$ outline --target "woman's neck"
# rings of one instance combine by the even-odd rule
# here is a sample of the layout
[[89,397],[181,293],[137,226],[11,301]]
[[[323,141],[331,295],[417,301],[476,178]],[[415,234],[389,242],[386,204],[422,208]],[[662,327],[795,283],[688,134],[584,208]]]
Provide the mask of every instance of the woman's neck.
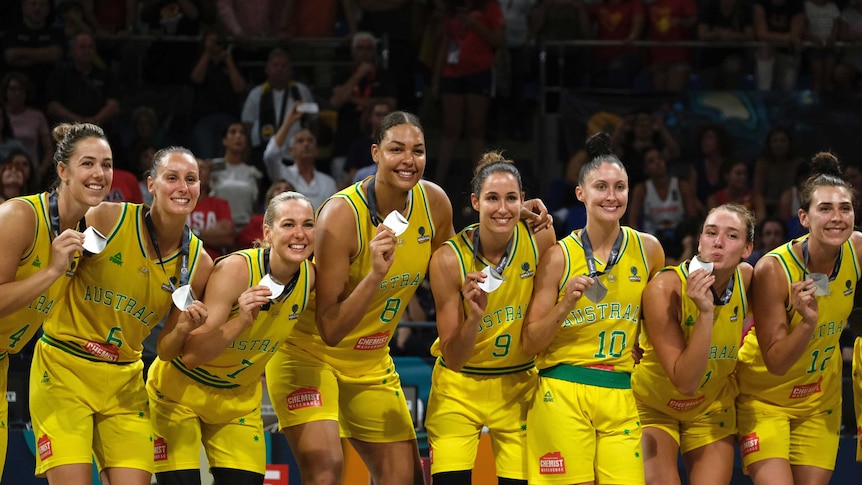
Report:
[[[830,275],[833,270],[838,257],[840,253],[840,247],[833,247],[827,246],[814,239],[809,236],[808,243],[808,251],[809,255],[808,259],[805,263],[809,273],[823,273]],[[801,244],[798,252],[802,253]]]
[[513,234],[513,232],[505,234],[479,230],[479,238],[481,249],[481,255],[487,260],[496,264],[500,262],[507,249],[509,241]]
[[375,184],[374,188],[375,194],[375,201],[378,213],[384,217],[394,210],[403,211],[407,202],[408,196],[410,192],[404,192],[384,183],[378,178],[374,176],[373,181]]
[[90,207],[75,200],[69,195],[64,193],[67,191],[58,187],[58,205],[58,212],[60,219],[60,232],[69,228],[75,228],[81,219],[83,218]]
[[292,262],[285,261],[281,259],[276,251],[270,249],[270,272],[273,278],[275,278],[279,283],[286,284],[300,268],[300,264]]
[[163,257],[171,253],[180,246],[184,228],[186,224],[186,216],[182,215],[168,214],[153,207],[150,212],[150,216],[155,230],[155,236]]
[[588,220],[585,226],[594,253],[602,259],[607,259],[616,240],[621,231],[621,227],[618,221],[612,223],[604,222],[596,222]]

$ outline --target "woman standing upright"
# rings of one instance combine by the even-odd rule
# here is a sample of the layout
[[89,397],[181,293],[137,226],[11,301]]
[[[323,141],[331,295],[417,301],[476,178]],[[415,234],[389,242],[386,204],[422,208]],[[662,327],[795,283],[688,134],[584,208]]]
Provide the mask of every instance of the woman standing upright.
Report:
[[809,233],[768,253],[759,260],[754,270],[753,295],[754,328],[746,337],[739,356],[738,378],[740,390],[737,406],[739,425],[738,440],[743,463],[756,485],[779,483],[824,484],[829,482],[836,459],[840,432],[842,359],[838,340],[853,306],[856,284],[860,277],[862,234],[853,230],[855,192],[842,177],[838,161],[832,154],[821,152],[812,158],[812,174],[800,190],[799,220]]
[[[479,223],[466,228],[435,252],[430,265],[431,284],[437,307],[437,323],[439,338],[432,347],[432,353],[438,357],[434,370],[426,420],[433,455],[432,472],[435,484],[469,484],[483,426],[489,427],[496,458],[496,470],[502,484],[526,483],[526,414],[536,382],[533,355],[526,354],[520,344],[521,325],[531,298],[534,275],[540,256],[555,243],[553,231],[533,232],[527,223],[519,220],[523,197],[520,173],[511,161],[504,160],[498,152],[488,152],[479,161],[472,183],[471,205],[479,214]],[[499,288],[489,287],[498,277],[502,278]]]
[[[169,315],[158,341],[159,353],[164,359],[178,355],[189,331],[206,319],[206,309],[197,301],[184,313],[171,306],[174,289],[190,284],[196,294],[201,294],[213,264],[200,243],[184,223],[199,197],[198,165],[193,155],[184,148],[171,147],[157,152],[147,184],[153,196],[153,207],[127,203],[103,203],[87,212],[87,222],[107,237],[105,249],[82,260],[58,307],[44,322],[44,334],[36,347],[30,382],[30,404],[38,450],[36,472],[55,484],[91,484],[91,463],[94,455],[105,478],[114,484],[149,485],[153,466],[153,445],[141,357],[143,340],[164,316]],[[89,190],[99,187],[94,181],[80,181]]]
[[[441,187],[422,179],[426,161],[425,137],[417,116],[396,110],[384,118],[371,154],[378,166],[377,174],[334,195],[320,208],[315,234],[315,259],[317,266],[316,301],[300,318],[291,336],[267,365],[267,381],[279,422],[298,461],[304,483],[340,483],[343,459],[339,435],[349,438],[377,483],[423,483],[414,428],[388,348],[401,315],[425,275],[432,252],[453,235],[451,203]],[[397,233],[381,221],[395,210],[408,222],[403,233]]]
[[[713,209],[706,218],[699,237],[697,260],[666,268],[648,283],[643,295],[644,332],[641,337],[643,356],[631,379],[642,427],[646,482],[652,485],[679,484],[678,455],[681,450],[688,470],[689,483],[725,485],[730,483],[733,466],[733,444],[736,427],[735,401],[738,391],[734,374],[745,317],[749,308],[747,294],[753,267],[741,261],[752,251],[754,235],[754,219],[751,211],[738,204],[726,204]],[[712,267],[703,267],[700,261],[708,261]]]
[[620,225],[628,204],[628,177],[622,163],[612,154],[609,135],[601,132],[587,140],[589,160],[581,169],[576,195],[586,205],[587,219],[585,227],[566,236],[542,258],[536,276],[533,297],[522,333],[525,354],[538,355],[539,383],[527,420],[529,483],[615,483],[636,484],[644,481],[640,423],[630,383],[634,362],[633,350],[639,330],[641,295],[649,279],[664,263],[664,253],[656,238]]
[[[17,353],[30,341],[46,319],[56,308],[75,271],[79,257],[83,252],[85,221],[84,216],[90,208],[99,204],[109,191],[112,178],[112,153],[102,129],[92,124],[63,124],[55,128],[53,133],[58,145],[54,160],[59,181],[53,191],[11,199],[0,206],[0,244],[4,249],[0,254],[0,354],[0,389],[6,392],[9,363],[8,354]],[[8,436],[4,424],[0,428],[0,476],[5,460]],[[4,399],[0,403],[0,424],[8,422],[8,403]]]

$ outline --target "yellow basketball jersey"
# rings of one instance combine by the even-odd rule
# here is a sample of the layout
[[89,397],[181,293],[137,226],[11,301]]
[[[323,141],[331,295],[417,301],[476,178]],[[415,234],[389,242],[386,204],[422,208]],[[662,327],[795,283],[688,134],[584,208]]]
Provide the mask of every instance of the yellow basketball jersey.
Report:
[[[64,296],[64,302],[45,320],[42,340],[71,354],[93,361],[125,363],[140,360],[143,341],[171,308],[171,278],[180,281],[182,263],[181,250],[164,256],[162,267],[156,259],[148,258],[144,217],[147,206],[125,203],[122,208],[119,220],[107,236],[106,248],[98,254],[82,258]],[[202,247],[201,242],[192,233],[187,264],[188,280],[193,281]]]
[[[57,299],[61,297],[72,278],[64,274],[59,278],[42,294],[35,299],[25,308],[0,320],[0,348],[4,352],[17,353],[30,341],[45,320],[54,310]],[[14,280],[24,280],[49,265],[51,261],[53,235],[50,221],[48,193],[42,193],[13,199],[25,202],[33,209],[36,218],[35,231],[29,251],[20,258]]]
[[[163,368],[171,366],[193,380],[203,385],[219,388],[231,388],[258,383],[266,365],[280,344],[288,338],[300,314],[304,311],[311,292],[309,277],[309,261],[304,261],[300,267],[298,279],[291,292],[273,301],[268,310],[259,313],[252,326],[244,331],[217,357],[211,361],[194,369],[186,368],[181,356],[173,359],[170,364],[159,361],[153,365],[150,375],[157,378],[162,377],[164,369],[156,369],[157,364]],[[249,272],[249,287],[256,286],[266,273],[264,268],[263,249],[257,248],[235,252],[246,259]],[[174,379],[161,379],[158,389],[173,385],[184,386],[185,384]],[[228,319],[234,318],[239,312],[239,306],[235,303]]]
[[[702,408],[708,406],[730,386],[735,396],[736,382],[732,375],[736,367],[738,354],[742,336],[743,322],[748,309],[748,304],[741,271],[737,268],[733,275],[733,292],[726,304],[714,306],[713,315],[713,324],[712,337],[707,367],[698,390],[694,396],[686,396],[677,391],[658,359],[646,327],[640,338],[640,344],[643,350],[643,358],[635,368],[632,378],[632,387],[639,401],[643,401],[651,407],[669,414],[678,413],[681,419],[698,414]],[[682,305],[680,325],[687,343],[690,337],[700,313],[695,303],[686,296],[688,272],[687,263],[665,269],[677,273],[681,282]]]
[[[853,244],[848,241],[843,244],[840,251],[837,275],[829,280],[829,294],[817,297],[818,307],[818,325],[799,360],[782,376],[773,375],[766,368],[756,336],[756,325],[746,337],[739,355],[738,377],[740,393],[754,399],[790,410],[809,412],[835,407],[840,401],[842,358],[839,339],[853,306],[856,283],[861,277]],[[764,256],[778,259],[784,271],[789,296],[791,283],[805,279],[807,273],[804,262],[792,251],[792,242],[803,241],[807,235],[777,248]],[[802,319],[789,302],[785,302],[791,332]]]
[[[392,265],[379,287],[378,291],[369,304],[365,315],[356,327],[335,347],[329,347],[322,340],[317,331],[314,312],[315,306],[312,302],[301,316],[287,345],[296,347],[308,352],[334,367],[347,373],[358,372],[382,360],[388,353],[388,345],[407,305],[425,276],[430,258],[435,231],[426,192],[419,182],[411,190],[408,200],[406,214],[410,226],[398,237]],[[353,210],[358,240],[358,252],[351,259],[349,273],[348,287],[351,291],[371,271],[372,259],[368,244],[378,230],[371,220],[366,195],[359,182],[332,196],[347,202]]]
[[[536,365],[540,369],[547,369],[559,364],[567,364],[575,366],[599,366],[607,370],[630,373],[635,364],[631,352],[636,341],[641,317],[641,295],[650,275],[648,262],[643,243],[637,231],[624,226],[622,230],[622,241],[618,258],[610,273],[599,278],[609,291],[602,300],[596,304],[583,295],[566,317],[550,346],[538,356]],[[581,238],[576,231],[557,242],[563,249],[565,265],[559,285],[558,302],[563,298],[568,280],[576,276],[589,274]],[[603,271],[607,263],[596,259],[597,270]]]
[[[534,357],[523,352],[520,338],[522,325],[531,297],[535,271],[539,255],[534,236],[529,227],[522,220],[516,227],[512,242],[511,253],[503,273],[503,281],[500,287],[489,295],[485,312],[477,329],[478,333],[473,354],[460,372],[467,374],[479,374],[488,375],[518,372],[532,368],[534,364]],[[481,270],[491,263],[480,256],[474,256],[473,231],[479,225],[475,224],[463,230],[444,244],[455,253],[460,267],[460,282],[464,282],[467,273]],[[431,354],[440,357],[444,366],[439,339],[432,345]],[[465,311],[469,311],[467,302],[464,302]]]

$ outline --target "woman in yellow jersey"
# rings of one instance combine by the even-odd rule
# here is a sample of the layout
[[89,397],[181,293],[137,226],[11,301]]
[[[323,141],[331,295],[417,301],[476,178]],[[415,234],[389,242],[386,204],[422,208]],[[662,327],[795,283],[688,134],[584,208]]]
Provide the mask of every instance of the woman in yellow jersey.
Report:
[[539,382],[527,419],[529,483],[571,484],[575,483],[632,484],[644,483],[640,425],[630,382],[634,361],[632,350],[637,340],[641,315],[641,294],[652,275],[665,264],[663,250],[655,237],[619,225],[628,204],[628,179],[624,166],[611,151],[610,136],[599,132],[587,141],[588,162],[581,167],[576,195],[586,206],[587,218],[585,227],[565,237],[542,258],[535,279],[533,297],[522,332],[524,351],[529,355],[537,355]]
[[217,483],[251,485],[263,483],[266,465],[264,433],[260,407],[262,389],[260,377],[279,344],[288,338],[299,315],[304,310],[314,286],[314,268],[308,259],[313,249],[314,212],[310,199],[296,192],[285,192],[274,196],[265,211],[261,247],[239,251],[218,260],[207,284],[204,301],[208,315],[205,323],[190,333],[181,355],[168,362],[158,359],[150,369],[147,385],[154,434],[156,478],[161,485],[191,485],[200,483],[199,460],[201,442],[205,449],[211,471]]
[[[9,363],[8,354],[18,353],[30,340],[39,329],[43,321],[54,309],[74,271],[77,259],[83,252],[83,231],[87,225],[84,216],[89,208],[99,204],[109,192],[112,179],[112,153],[102,129],[93,124],[62,124],[52,130],[57,145],[54,160],[59,180],[53,191],[11,199],[0,206],[0,244],[4,249],[0,254],[0,354],[0,391],[6,393]],[[0,457],[0,476],[5,462],[7,443],[8,404],[4,398],[0,403]]]
[[[731,480],[733,465],[733,446],[736,429],[735,401],[738,391],[734,375],[745,317],[749,308],[746,292],[754,269],[747,263],[740,262],[752,252],[755,222],[752,212],[741,205],[731,203],[714,208],[708,214],[699,237],[697,261],[666,268],[648,283],[642,297],[644,328],[640,342],[644,353],[631,378],[641,422],[646,484],[679,484],[678,455],[681,450],[688,472],[689,483],[727,485]],[[694,265],[707,260],[712,269]]]
[[141,356],[143,340],[164,316],[168,317],[158,342],[160,356],[178,355],[188,333],[206,319],[206,309],[200,301],[181,313],[172,303],[172,292],[188,284],[200,296],[213,264],[200,242],[184,225],[199,196],[198,162],[187,149],[174,147],[157,152],[147,186],[153,195],[153,208],[135,204],[103,203],[87,212],[87,222],[107,237],[104,251],[82,258],[62,300],[43,325],[44,333],[36,347],[30,381],[30,403],[37,445],[37,475],[47,475],[50,483],[91,484],[91,462],[94,455],[104,478],[114,484],[149,485],[153,466],[153,446]]
[[[439,338],[432,347],[432,353],[437,357],[425,422],[433,455],[432,470],[434,484],[470,484],[480,436],[484,425],[489,428],[496,459],[496,469],[500,484],[526,484],[526,414],[536,382],[534,356],[524,353],[520,341],[520,328],[532,294],[533,279],[540,256],[556,242],[552,231],[533,232],[525,222],[519,220],[523,196],[521,176],[514,164],[496,152],[488,152],[478,163],[472,183],[471,204],[479,214],[479,223],[466,228],[435,251],[430,264],[431,283],[436,303]],[[498,274],[503,279],[498,288],[487,287]]]
[[755,266],[752,303],[755,326],[745,338],[740,354],[737,375],[740,391],[737,403],[739,444],[744,466],[756,484],[825,484],[829,482],[836,459],[840,431],[842,362],[839,339],[853,306],[856,284],[860,277],[862,234],[854,231],[854,191],[842,177],[838,161],[831,153],[821,152],[812,158],[812,174],[799,191],[799,221],[810,233],[779,247],[763,256]]
[[[402,313],[425,275],[432,251],[453,235],[451,206],[448,197],[438,185],[421,179],[426,165],[425,138],[417,116],[403,112],[392,112],[384,118],[371,154],[378,166],[377,174],[334,195],[319,210],[315,232],[316,304],[303,313],[290,338],[267,365],[267,385],[282,428],[298,461],[303,483],[340,483],[343,458],[339,433],[349,440],[367,465],[375,483],[423,483],[414,428],[388,348]],[[382,221],[393,211],[399,212],[407,222],[407,228],[398,235]]]

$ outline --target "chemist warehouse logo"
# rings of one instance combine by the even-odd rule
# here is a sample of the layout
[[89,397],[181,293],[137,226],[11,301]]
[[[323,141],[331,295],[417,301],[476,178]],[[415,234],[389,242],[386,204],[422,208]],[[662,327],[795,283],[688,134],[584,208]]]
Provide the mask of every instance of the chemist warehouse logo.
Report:
[[560,452],[551,452],[540,457],[540,474],[566,474],[565,461]]
[[286,397],[288,408],[291,411],[309,407],[322,407],[322,398],[319,389],[315,387],[306,387],[295,390]]

